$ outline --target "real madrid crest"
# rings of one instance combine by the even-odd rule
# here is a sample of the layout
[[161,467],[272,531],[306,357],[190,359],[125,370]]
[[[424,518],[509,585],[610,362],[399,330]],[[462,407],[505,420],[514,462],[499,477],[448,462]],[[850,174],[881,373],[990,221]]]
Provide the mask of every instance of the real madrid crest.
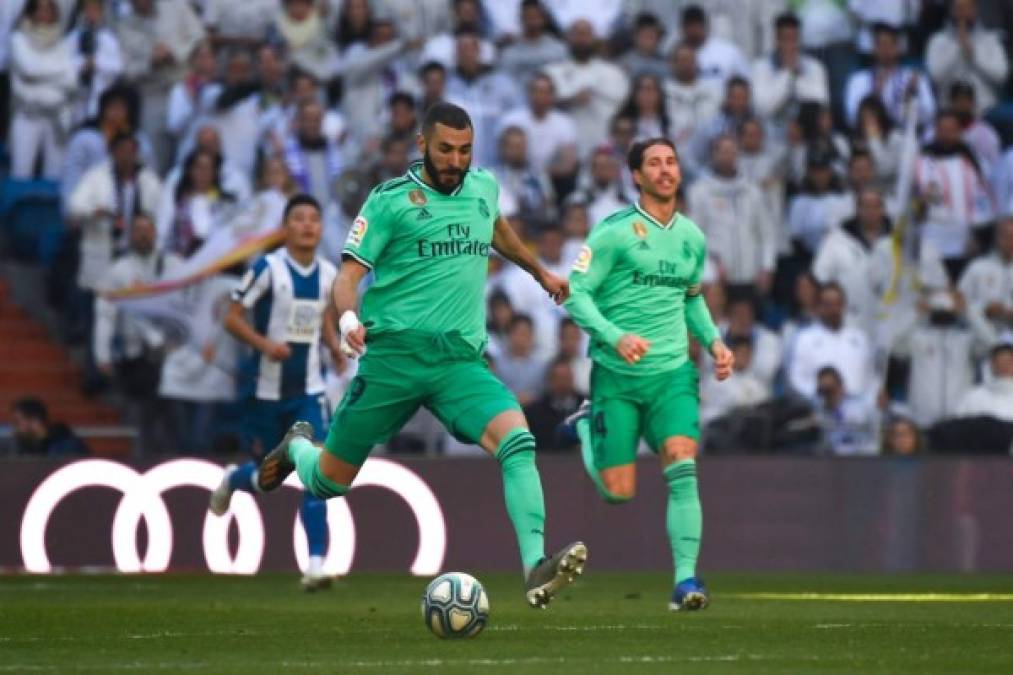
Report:
[[424,206],[427,202],[427,198],[424,192],[420,189],[415,189],[410,192],[408,196],[411,203],[417,206]]
[[639,221],[634,221],[632,226],[634,232],[639,238],[644,239],[647,237],[647,229],[644,223],[638,220]]

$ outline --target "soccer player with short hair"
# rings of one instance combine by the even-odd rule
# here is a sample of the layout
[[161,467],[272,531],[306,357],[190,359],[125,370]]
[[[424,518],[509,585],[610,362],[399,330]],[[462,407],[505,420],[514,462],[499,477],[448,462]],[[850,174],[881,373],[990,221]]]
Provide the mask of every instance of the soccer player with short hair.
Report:
[[[228,332],[254,350],[240,377],[240,395],[244,403],[243,426],[252,460],[240,466],[227,466],[224,479],[210,497],[209,509],[218,516],[227,512],[234,490],[257,493],[258,464],[298,420],[322,435],[329,417],[323,373],[321,339],[328,346],[336,363],[345,363],[332,317],[327,321],[330,290],[338,272],[333,264],[316,254],[322,235],[321,207],[314,197],[299,193],[288,200],[283,215],[285,246],[256,260],[235,291],[224,323]],[[311,591],[328,587],[331,580],[322,569],[328,543],[326,503],[308,491],[304,492],[300,513],[309,549],[309,565],[302,579],[303,589]],[[245,317],[251,311],[252,323]]]
[[[487,342],[484,299],[489,256],[493,249],[528,271],[557,302],[564,302],[570,292],[567,281],[547,271],[521,242],[498,210],[499,188],[491,172],[471,167],[473,125],[465,110],[449,103],[437,103],[427,111],[417,143],[423,160],[412,165],[404,175],[374,187],[349,233],[332,298],[340,318],[342,349],[361,357],[359,369],[336,413],[323,447],[315,446],[312,433],[298,423],[263,462],[258,481],[264,491],[275,489],[293,469],[309,492],[324,499],[345,495],[375,444],[387,441],[424,405],[458,438],[479,445],[498,460],[503,478],[506,508],[517,535],[526,582],[526,599],[532,607],[543,607],[582,571],[588,550],[582,542],[573,542],[548,559],[544,553],[544,499],[535,459],[535,441],[515,397],[489,370],[482,357]],[[363,298],[360,322],[357,293],[358,284],[371,270],[375,279]]]
[[629,166],[640,193],[638,202],[609,216],[594,228],[571,271],[572,294],[565,306],[575,321],[591,335],[590,353],[593,363],[590,400],[567,421],[580,440],[585,466],[602,496],[611,503],[627,502],[635,495],[637,446],[642,435],[659,456],[668,487],[667,526],[675,564],[675,585],[670,610],[700,610],[708,605],[707,590],[695,574],[702,527],[695,462],[699,437],[698,370],[689,357],[687,329],[714,358],[718,380],[729,377],[735,359],[720,338],[701,293],[701,279],[706,256],[706,239],[698,227],[675,209],[681,173],[673,143],[663,137],[635,143],[629,153]]

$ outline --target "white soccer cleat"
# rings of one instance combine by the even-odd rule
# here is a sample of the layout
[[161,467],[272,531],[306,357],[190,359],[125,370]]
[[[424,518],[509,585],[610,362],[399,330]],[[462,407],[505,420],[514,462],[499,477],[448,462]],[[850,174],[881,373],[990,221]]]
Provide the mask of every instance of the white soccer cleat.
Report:
[[330,588],[334,578],[325,574],[312,574],[308,572],[301,577],[300,584],[303,590],[307,592],[313,592]]
[[530,607],[544,609],[548,604],[562,589],[571,584],[583,573],[588,554],[587,546],[581,542],[574,542],[565,547],[550,558],[543,559],[530,573],[527,581],[526,598]]
[[210,496],[208,509],[216,516],[222,516],[228,511],[230,504],[232,495],[234,491],[230,486],[229,482],[232,474],[238,467],[236,464],[230,464],[225,467],[223,479]]

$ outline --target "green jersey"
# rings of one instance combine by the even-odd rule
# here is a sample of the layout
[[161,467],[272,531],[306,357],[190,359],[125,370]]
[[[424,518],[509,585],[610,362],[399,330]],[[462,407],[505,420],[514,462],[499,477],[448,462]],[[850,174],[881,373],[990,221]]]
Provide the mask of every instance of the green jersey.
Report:
[[[565,306],[575,321],[591,335],[590,354],[594,362],[614,371],[630,374],[655,373],[679,368],[688,358],[687,327],[706,348],[719,335],[700,293],[700,283],[706,256],[706,240],[700,229],[687,218],[678,213],[666,224],[658,222],[637,204],[615,213],[594,227],[570,274],[571,296]],[[645,357],[636,364],[627,364],[614,349],[621,337],[629,332],[651,341],[651,346]]]
[[364,297],[360,314],[371,335],[407,331],[420,334],[443,335],[457,334],[477,351],[482,349],[486,340],[485,311],[485,289],[495,221],[499,214],[498,204],[499,188],[492,174],[482,169],[469,169],[460,186],[451,194],[444,194],[427,185],[421,177],[422,163],[418,162],[411,166],[404,176],[381,183],[373,189],[354,222],[342,252],[373,270],[374,280]]

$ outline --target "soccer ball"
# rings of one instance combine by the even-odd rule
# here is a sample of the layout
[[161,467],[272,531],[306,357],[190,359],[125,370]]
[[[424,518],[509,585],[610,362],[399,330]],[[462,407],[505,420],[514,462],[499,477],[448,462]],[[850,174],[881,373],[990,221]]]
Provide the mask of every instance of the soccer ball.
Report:
[[488,621],[489,609],[488,595],[479,581],[466,573],[450,572],[437,577],[428,586],[422,598],[421,608],[424,621],[434,634],[441,638],[455,638],[474,637],[482,631]]

